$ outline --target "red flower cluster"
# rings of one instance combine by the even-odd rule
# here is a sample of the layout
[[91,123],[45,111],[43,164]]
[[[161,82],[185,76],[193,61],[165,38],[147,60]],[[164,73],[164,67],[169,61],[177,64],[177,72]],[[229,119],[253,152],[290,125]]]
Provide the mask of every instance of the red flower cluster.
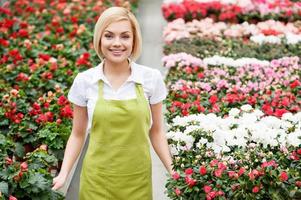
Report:
[[90,54],[87,52],[85,53],[80,56],[81,57],[77,59],[76,64],[77,66],[84,65],[89,67],[90,65],[91,67],[91,63],[89,62]]
[[162,11],[165,18],[169,21],[171,21],[177,18],[182,18],[188,21],[190,21],[194,19],[201,19],[209,16],[223,21],[230,20],[235,20],[237,16],[238,15],[242,13],[240,7],[235,5],[226,4],[222,4],[218,1],[206,2],[200,2],[188,0],[184,0],[182,3],[178,4],[174,3],[168,4],[163,4],[162,7]]

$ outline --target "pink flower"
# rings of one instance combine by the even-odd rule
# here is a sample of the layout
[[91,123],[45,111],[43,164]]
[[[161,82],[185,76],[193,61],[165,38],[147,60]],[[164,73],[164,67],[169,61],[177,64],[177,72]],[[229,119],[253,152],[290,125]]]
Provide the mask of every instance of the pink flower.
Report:
[[17,198],[11,195],[9,196],[9,200],[17,200]]
[[177,189],[176,187],[175,192],[178,197],[181,193],[181,190],[178,188]]
[[217,177],[221,177],[223,172],[223,170],[222,169],[218,169],[214,171],[214,175]]
[[240,176],[244,174],[246,170],[244,169],[246,168],[241,167],[238,172],[239,177]]
[[186,184],[191,188],[195,185],[197,181],[194,179],[188,176],[186,176],[185,179]]
[[258,193],[260,191],[260,187],[258,186],[254,186],[252,190],[253,193]]
[[212,189],[212,187],[207,185],[206,184],[203,188],[205,192],[205,193],[209,193]]
[[175,171],[172,175],[172,177],[174,180],[178,180],[180,177],[180,175],[176,172]]

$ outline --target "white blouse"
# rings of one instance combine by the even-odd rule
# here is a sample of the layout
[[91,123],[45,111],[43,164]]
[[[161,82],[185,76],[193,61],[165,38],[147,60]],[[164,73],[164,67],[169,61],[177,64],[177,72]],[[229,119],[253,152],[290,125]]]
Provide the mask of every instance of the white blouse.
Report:
[[[131,69],[131,74],[121,87],[116,91],[112,87],[103,72],[103,61],[100,64],[83,72],[77,74],[69,91],[68,96],[69,101],[79,106],[87,107],[88,115],[88,123],[87,132],[89,133],[91,128],[93,112],[98,98],[98,81],[102,79],[104,83],[103,88],[103,93],[104,99],[123,100],[131,99],[136,98],[135,83],[139,83],[142,84],[145,96],[149,103],[150,104],[155,104],[160,102],[166,98],[167,92],[165,84],[159,70],[150,68],[133,62],[132,61],[130,65]],[[151,121],[152,124],[152,118]]]

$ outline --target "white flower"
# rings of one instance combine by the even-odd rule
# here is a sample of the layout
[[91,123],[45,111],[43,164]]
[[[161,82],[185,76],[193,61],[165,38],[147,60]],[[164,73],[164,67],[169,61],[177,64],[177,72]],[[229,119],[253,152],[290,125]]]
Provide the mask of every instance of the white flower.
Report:
[[232,108],[229,112],[229,116],[231,116],[235,117],[239,115],[240,111],[240,110],[236,108]]
[[241,107],[241,111],[242,110],[246,112],[248,112],[252,110],[253,109],[251,105],[247,104],[246,105],[242,105]]

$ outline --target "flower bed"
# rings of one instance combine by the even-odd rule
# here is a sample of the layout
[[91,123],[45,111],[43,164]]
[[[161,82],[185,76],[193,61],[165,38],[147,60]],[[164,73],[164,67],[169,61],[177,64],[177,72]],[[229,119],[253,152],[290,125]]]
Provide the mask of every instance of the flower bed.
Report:
[[301,84],[300,79],[301,73],[300,68],[299,57],[290,57],[269,61],[271,62],[243,58],[236,60],[218,57],[208,58],[201,60],[190,55],[183,53],[167,56],[162,59],[166,67],[170,68],[169,74],[166,78],[169,94],[165,102],[167,107],[166,117],[169,121],[178,116],[184,116],[197,113],[215,113],[220,116],[228,115],[230,109],[247,103],[263,110],[265,114],[280,117],[287,112],[299,112],[301,108]]
[[234,0],[230,1],[216,0],[201,1],[195,0],[177,0],[175,1],[166,1],[162,5],[162,11],[164,16],[167,21],[171,21],[178,18],[182,18],[186,21],[190,21],[194,19],[201,19],[206,17],[210,17],[215,20],[222,21],[228,21],[232,22],[239,23],[243,21],[255,21],[255,22],[269,19],[273,19],[281,21],[292,21],[301,19],[300,13],[301,9],[301,3],[288,0],[272,1],[243,0]]
[[0,165],[0,199],[63,199],[62,195],[51,190],[52,177],[56,175],[60,169],[66,142],[71,131],[72,117],[72,108],[66,96],[74,78],[78,72],[85,70],[96,65],[99,59],[92,48],[93,30],[96,21],[100,13],[106,8],[113,5],[129,7],[135,12],[137,7],[138,0],[124,1],[105,1],[95,0],[66,2],[62,1],[28,1],[12,0],[4,3],[0,10],[1,21],[0,26],[0,50],[1,54],[0,63]]
[[264,113],[259,110],[255,110],[249,105],[244,105],[239,109],[235,108],[230,110],[229,117],[223,118],[219,117],[212,113],[206,115],[202,114],[183,117],[175,117],[170,125],[168,136],[174,158],[174,169],[177,171],[169,179],[167,184],[168,196],[175,199],[289,199],[300,198],[301,192],[301,178],[300,180],[301,164],[300,158],[301,156],[301,112],[294,115],[289,113],[283,115],[281,119],[270,116],[264,116]]
[[172,199],[208,199],[260,199],[264,200],[275,199],[301,199],[301,161],[301,127],[300,123],[301,107],[300,25],[296,20],[300,19],[300,1],[291,1],[221,0],[217,1],[207,0],[165,0],[162,6],[162,11],[165,18],[170,21],[164,30],[163,36],[165,41],[163,63],[169,69],[166,79],[169,94],[165,102],[167,110],[165,115],[168,123],[168,140],[173,156],[173,167],[176,172],[168,178],[166,186],[168,196]]
[[221,40],[227,38],[243,38],[245,41],[250,40],[254,42],[260,43],[257,38],[262,38],[262,42],[271,43],[280,43],[282,38],[284,38],[284,41],[288,44],[295,44],[301,41],[301,27],[296,23],[284,23],[279,21],[271,20],[260,22],[256,24],[251,24],[247,22],[240,24],[234,24],[222,22],[215,22],[210,18],[206,18],[202,20],[195,20],[186,23],[182,18],[180,18],[168,23],[163,32],[164,41],[167,43],[184,38],[204,38],[217,40]]
[[262,60],[270,60],[285,57],[292,56],[296,56],[301,57],[301,43],[291,44],[289,45],[284,41],[278,44],[276,43],[264,43],[260,44],[250,41],[244,41],[243,38],[232,39],[228,39],[216,40],[204,38],[198,38],[186,39],[184,38],[173,42],[164,46],[164,54],[166,55],[179,53],[186,52],[196,57],[201,58],[211,57],[217,55],[227,57],[236,58],[234,59],[245,57],[256,58]]

